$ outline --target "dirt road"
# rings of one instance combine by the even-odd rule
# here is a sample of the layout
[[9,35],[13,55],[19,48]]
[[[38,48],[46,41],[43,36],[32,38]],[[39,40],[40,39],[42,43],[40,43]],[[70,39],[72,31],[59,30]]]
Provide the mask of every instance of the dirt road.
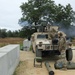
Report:
[[[42,67],[43,68],[34,67],[33,63],[34,61],[35,54],[34,54],[30,51],[21,51],[20,54],[20,63],[16,70],[15,74],[13,75],[49,75],[47,70],[44,64],[44,61]],[[50,64],[52,68],[52,69],[55,73],[55,75],[75,75],[75,70],[69,70],[65,71],[61,70],[55,70],[54,67],[54,62],[58,59],[54,59],[54,58],[50,60]],[[75,57],[75,52],[74,50],[73,53],[74,56],[72,57]],[[73,61],[75,61],[75,58],[73,58]]]

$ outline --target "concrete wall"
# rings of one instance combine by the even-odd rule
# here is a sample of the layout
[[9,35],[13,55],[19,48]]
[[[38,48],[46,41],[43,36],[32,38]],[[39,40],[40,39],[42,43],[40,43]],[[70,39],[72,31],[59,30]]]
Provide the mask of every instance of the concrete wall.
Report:
[[1,48],[0,49],[0,75],[13,75],[14,72],[16,67],[18,66],[19,62],[19,54],[20,46],[17,44],[13,44],[15,45],[11,44],[6,46],[5,46]]
[[29,50],[31,45],[31,41],[27,41],[29,40],[27,39],[23,41],[23,50]]

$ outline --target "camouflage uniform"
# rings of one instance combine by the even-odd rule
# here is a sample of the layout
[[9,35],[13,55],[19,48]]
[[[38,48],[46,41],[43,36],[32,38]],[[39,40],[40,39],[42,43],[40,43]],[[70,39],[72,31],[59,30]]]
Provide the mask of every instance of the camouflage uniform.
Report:
[[59,38],[58,46],[59,44],[59,51],[62,52],[60,51],[65,51],[66,47],[66,38],[62,36]]
[[60,36],[58,44],[59,46],[59,50],[61,54],[60,57],[60,62],[61,60],[64,64],[64,67],[68,66],[65,64],[67,63],[66,58],[66,39],[63,35],[61,36]]
[[48,37],[49,39],[53,39],[55,36],[57,32],[54,28],[49,32]]

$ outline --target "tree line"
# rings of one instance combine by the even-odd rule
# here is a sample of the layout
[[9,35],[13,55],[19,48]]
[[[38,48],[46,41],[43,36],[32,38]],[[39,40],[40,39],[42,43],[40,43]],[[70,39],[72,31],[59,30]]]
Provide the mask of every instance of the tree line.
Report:
[[14,37],[27,38],[31,36],[31,34],[35,32],[35,28],[33,31],[33,29],[23,28],[22,29],[13,31],[9,30],[7,32],[7,29],[0,29],[0,38],[13,37]]

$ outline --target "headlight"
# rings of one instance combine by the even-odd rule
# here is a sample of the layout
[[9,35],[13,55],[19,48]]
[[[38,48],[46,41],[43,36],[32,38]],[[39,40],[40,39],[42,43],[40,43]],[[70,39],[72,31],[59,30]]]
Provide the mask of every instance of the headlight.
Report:
[[49,50],[50,49],[50,45],[45,45],[46,50]]
[[41,47],[43,43],[41,42],[39,42],[39,46]]

